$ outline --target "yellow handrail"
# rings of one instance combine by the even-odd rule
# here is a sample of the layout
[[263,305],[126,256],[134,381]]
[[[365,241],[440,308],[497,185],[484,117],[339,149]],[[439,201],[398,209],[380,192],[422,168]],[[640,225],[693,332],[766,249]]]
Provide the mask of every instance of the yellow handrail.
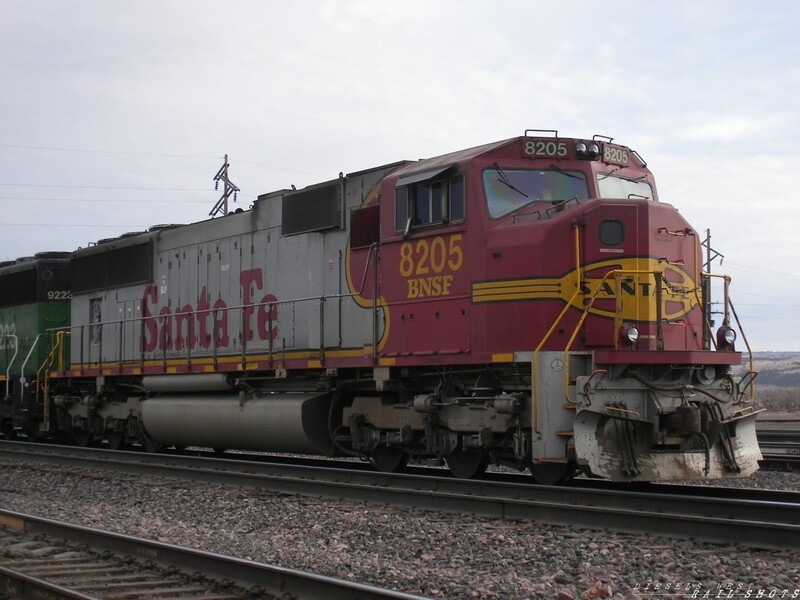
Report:
[[41,388],[43,393],[42,403],[43,402],[45,422],[49,422],[49,384],[49,370],[54,361],[54,357],[58,350],[58,370],[63,370],[63,338],[72,334],[68,331],[58,331],[47,357],[38,368],[37,373],[35,391],[35,400],[37,404],[40,402],[39,393]]
[[[564,394],[566,402],[573,405],[575,403],[569,399],[568,391],[569,387],[569,351],[578,333],[590,311],[599,293],[603,288],[602,284],[612,276],[619,281],[623,275],[653,275],[657,284],[661,280],[662,271],[633,270],[628,270],[614,269],[605,274],[596,288],[586,305],[580,319],[566,345],[564,352]],[[621,328],[621,310],[617,307],[621,307],[622,301],[621,294],[617,293],[615,300],[617,309],[615,312],[615,329]],[[657,285],[656,290],[657,302],[658,306],[661,302],[661,287]],[[615,334],[614,343],[614,348],[618,350],[618,345],[619,341],[617,332]]]
[[580,261],[580,249],[579,230],[577,225],[573,225],[574,235],[574,243],[576,267],[576,289],[569,301],[564,307],[549,329],[545,334],[533,352],[531,359],[531,382],[532,404],[532,432],[538,431],[538,400],[536,380],[536,365],[538,353],[547,341],[579,294],[581,289],[580,284],[582,280],[582,273]]

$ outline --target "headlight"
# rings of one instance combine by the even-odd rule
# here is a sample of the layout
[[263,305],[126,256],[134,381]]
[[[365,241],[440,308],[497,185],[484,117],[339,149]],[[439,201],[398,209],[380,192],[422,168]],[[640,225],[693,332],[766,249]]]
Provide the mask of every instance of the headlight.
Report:
[[621,334],[622,340],[629,344],[634,345],[638,341],[640,334],[639,330],[635,325],[631,324],[624,324],[622,327]]
[[734,350],[734,343],[737,338],[737,334],[735,330],[728,326],[722,326],[717,332],[717,345],[718,349],[730,350]]
[[580,140],[575,143],[575,151],[576,157],[580,159],[597,160],[601,154],[600,146],[596,141],[588,142]]

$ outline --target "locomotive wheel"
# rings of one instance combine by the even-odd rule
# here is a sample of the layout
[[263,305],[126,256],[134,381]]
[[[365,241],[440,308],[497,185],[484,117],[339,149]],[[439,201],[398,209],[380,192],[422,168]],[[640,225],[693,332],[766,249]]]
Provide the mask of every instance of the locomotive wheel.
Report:
[[16,439],[16,433],[12,424],[11,420],[3,421],[2,426],[0,426],[0,433],[5,439],[10,440]]
[[466,451],[458,449],[445,457],[449,469],[454,476],[460,478],[473,478],[478,477],[485,473],[489,463],[489,457],[487,453],[477,450]]
[[574,476],[575,470],[575,466],[570,463],[529,463],[529,469],[537,483],[544,485],[555,485],[567,482]]
[[93,440],[92,435],[89,431],[82,429],[77,429],[72,431],[73,438],[78,445],[82,447],[87,447],[91,445]]
[[400,471],[406,466],[408,459],[408,455],[399,448],[386,446],[379,446],[373,450],[370,460],[373,466],[380,471],[390,473]]
[[147,433],[143,431],[141,435],[140,440],[142,446],[146,452],[151,453],[156,453],[160,452],[164,449],[164,445],[151,438]]
[[109,448],[113,450],[120,450],[124,445],[125,439],[124,434],[117,432],[109,432],[107,435],[107,440]]

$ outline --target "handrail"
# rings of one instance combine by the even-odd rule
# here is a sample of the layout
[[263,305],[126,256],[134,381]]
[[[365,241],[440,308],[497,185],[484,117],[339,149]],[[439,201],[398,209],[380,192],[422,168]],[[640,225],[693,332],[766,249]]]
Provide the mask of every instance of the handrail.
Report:
[[63,340],[65,336],[70,335],[69,331],[60,330],[56,332],[55,340],[46,358],[39,367],[36,373],[36,378],[37,384],[35,388],[34,398],[37,404],[39,403],[39,393],[41,387],[43,394],[42,402],[44,407],[44,414],[45,422],[49,422],[49,370],[54,361],[57,350],[59,353],[59,364],[63,359],[61,352],[63,345]]
[[[569,398],[569,356],[570,350],[585,320],[603,288],[603,283],[613,277],[615,281],[614,350],[619,349],[619,333],[623,321],[621,288],[622,278],[637,275],[652,275],[655,281],[655,293],[657,330],[656,335],[656,348],[663,351],[663,294],[664,288],[661,284],[664,271],[651,270],[613,269],[605,274],[584,306],[584,310],[564,348],[563,371],[564,399],[570,406],[576,403]],[[532,375],[532,423],[533,431],[537,431],[538,423],[538,400],[536,388],[536,364],[538,353],[558,326],[580,292],[580,287],[569,300],[533,352],[531,361]],[[724,280],[724,315],[723,326],[729,326],[731,312],[732,312],[749,354],[750,372],[753,372],[753,356],[750,346],[732,302],[729,293],[730,276],[701,273],[702,278],[718,277]],[[754,386],[751,385],[751,398],[754,398]],[[698,288],[693,291],[696,297]]]
[[[267,331],[271,332],[275,324],[273,312],[277,306],[296,306],[302,303],[315,304],[320,311],[319,325],[320,331],[319,358],[324,361],[325,346],[325,318],[323,312],[328,301],[357,297],[362,290],[352,293],[338,293],[304,297],[285,300],[274,300],[230,306],[196,309],[191,311],[133,317],[73,325],[64,329],[69,335],[74,330],[80,330],[80,338],[81,346],[79,356],[73,358],[73,364],[85,365],[89,359],[86,353],[85,333],[98,326],[102,332],[115,328],[119,337],[114,357],[106,357],[106,362],[112,362],[118,370],[126,362],[134,360],[144,364],[144,348],[142,342],[147,323],[155,323],[159,331],[157,347],[162,353],[161,359],[167,361],[167,333],[170,328],[165,326],[168,319],[174,319],[172,334],[173,341],[179,337],[185,341],[181,348],[191,362],[192,350],[189,341],[199,335],[194,322],[199,314],[211,320],[210,350],[217,359],[217,343],[216,328],[222,318],[221,314],[232,314],[240,310],[241,317],[240,321],[241,331],[240,347],[234,352],[241,354],[243,365],[246,360],[247,332],[245,327],[258,309],[266,311]],[[135,356],[125,357],[127,349],[123,339],[128,324],[135,324],[139,334],[140,344]],[[377,342],[379,337],[377,312],[381,305],[376,297],[369,303],[372,314],[372,350],[373,360],[377,359]],[[270,360],[275,352],[271,335],[264,340],[268,344]],[[373,296],[377,291],[377,275],[372,280]],[[114,350],[106,346],[106,350]]]
[[6,338],[13,339],[14,343],[14,354],[9,362],[8,367],[6,373],[6,391],[5,396],[6,398],[10,397],[10,391],[11,369],[19,350],[19,346],[18,337],[14,334],[2,334],[0,338]]
[[[579,321],[565,346],[564,353],[564,396],[567,403],[571,405],[575,404],[569,397],[569,351],[577,335],[600,292],[603,288],[602,284],[612,276],[620,285],[622,275],[653,275],[658,285],[664,272],[660,271],[614,269],[605,274],[596,288],[586,305]],[[622,299],[621,294],[617,293],[615,299],[617,310],[615,310],[615,331],[621,327],[621,309]],[[660,317],[662,286],[656,285],[656,296],[657,312]],[[619,341],[618,334],[615,332],[614,348],[618,349]],[[662,336],[660,318],[658,325],[658,337]]]
[[42,336],[47,335],[43,333],[39,333],[36,337],[20,369],[20,383],[23,384],[25,383],[25,376],[24,378],[25,367],[30,359],[39,340]]
[[[730,290],[731,276],[724,274],[701,273],[703,280],[709,280],[712,278],[722,279],[724,283],[724,300],[723,327],[730,327],[730,313],[733,313],[734,318],[748,352],[749,371],[754,373],[754,364],[753,353],[743,327],[730,297]],[[753,383],[750,387],[751,400],[754,398],[755,390],[755,386]],[[704,314],[704,323],[710,333],[711,325],[706,319]],[[713,335],[708,335],[716,350],[716,341]]]
[[56,337],[57,335],[56,343],[59,348],[58,363],[58,371],[64,371],[64,349],[65,345],[63,342],[63,338],[67,336],[71,337],[72,332],[67,330],[62,330],[57,332]]
[[575,270],[577,281],[576,290],[559,315],[545,334],[531,355],[531,385],[532,407],[532,432],[538,432],[538,403],[537,382],[536,378],[538,353],[552,334],[581,291],[580,283],[583,278],[583,273],[580,262],[580,235],[578,225],[573,224],[576,269]]
[[[749,362],[749,373],[755,373],[754,368],[754,364],[753,353],[743,328],[739,319],[732,301],[728,298],[729,304],[738,328],[748,352]],[[754,375],[748,385],[750,392],[750,398],[752,401],[755,397],[755,385],[754,381],[755,377]]]

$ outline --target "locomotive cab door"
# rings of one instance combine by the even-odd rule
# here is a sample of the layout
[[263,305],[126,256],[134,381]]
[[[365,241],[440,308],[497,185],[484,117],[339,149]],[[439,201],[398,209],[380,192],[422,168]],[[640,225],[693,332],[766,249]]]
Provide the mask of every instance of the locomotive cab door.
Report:
[[466,269],[465,249],[466,243],[464,184],[464,174],[457,172],[454,166],[449,166],[399,178],[396,189],[395,230],[403,232],[402,238],[385,246],[391,259],[393,273],[384,279],[388,291],[400,323],[399,332],[403,352],[412,355],[456,355],[470,352],[469,304],[466,279],[463,274]]

